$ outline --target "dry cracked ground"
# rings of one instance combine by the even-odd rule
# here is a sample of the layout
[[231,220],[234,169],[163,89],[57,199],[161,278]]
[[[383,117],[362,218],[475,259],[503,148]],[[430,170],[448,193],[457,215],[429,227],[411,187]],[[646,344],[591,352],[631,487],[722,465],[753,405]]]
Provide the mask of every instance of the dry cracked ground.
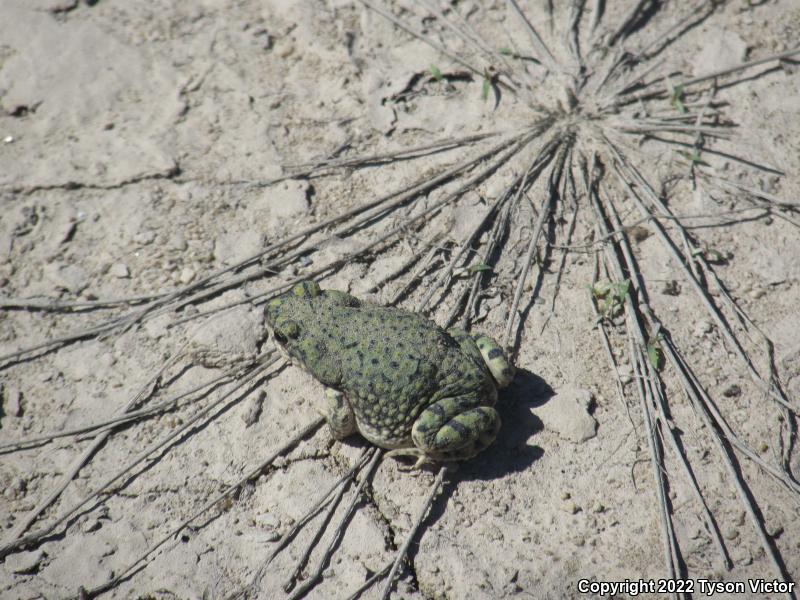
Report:
[[[800,77],[790,56],[734,73],[693,92],[678,82],[790,50],[800,38],[800,5],[797,1],[520,3],[551,59],[509,2],[383,2],[370,7],[350,0],[240,1],[0,0],[0,338],[2,405],[0,416],[0,596],[13,599],[77,597],[114,582],[101,598],[223,598],[242,590],[267,556],[367,447],[356,438],[336,443],[323,429],[311,434],[233,495],[214,503],[218,495],[314,419],[321,386],[294,367],[237,379],[237,370],[268,348],[260,301],[278,283],[313,274],[325,285],[379,302],[415,308],[467,239],[487,244],[496,229],[480,229],[491,206],[527,171],[510,158],[452,203],[424,212],[469,179],[460,173],[334,237],[306,236],[282,248],[277,260],[308,242],[315,248],[261,270],[202,298],[132,323],[7,359],[16,351],[101,323],[257,254],[282,239],[476,156],[477,137],[524,132],[544,105],[549,131],[570,140],[569,149],[546,156],[577,176],[547,181],[544,175],[512,199],[498,250],[457,269],[442,290],[483,290],[470,298],[469,327],[509,339],[520,373],[499,400],[504,427],[495,446],[449,473],[412,544],[391,598],[594,598],[578,591],[578,582],[681,577],[739,583],[755,578],[792,580],[800,574],[800,517],[793,436],[800,393],[800,225],[796,206],[800,182]],[[378,466],[309,598],[346,598],[394,557],[435,481],[436,467],[405,473],[389,458]],[[627,292],[607,262],[601,229],[570,214],[592,215],[591,198],[618,203],[629,244],[626,266],[646,274],[649,303],[625,306]],[[660,74],[655,93],[611,110],[607,95],[578,93],[542,70],[571,63],[581,56],[589,90],[617,56],[624,77],[607,85],[620,92]],[[632,182],[636,167],[687,226],[687,272],[629,198],[646,187]],[[615,166],[596,139],[603,128],[629,134],[615,183],[597,195],[579,181],[584,157],[600,157],[610,178]],[[392,152],[467,135],[476,137],[433,151],[275,181],[302,163]],[[16,447],[7,444],[110,419],[130,404],[139,410],[204,385],[211,387],[120,426]],[[289,597],[281,588],[315,532],[306,527],[264,572],[259,598]],[[759,386],[723,328],[729,320],[762,375],[773,361],[785,400]],[[628,326],[653,306],[669,335],[646,329],[648,359],[637,362],[626,351],[638,342]],[[753,457],[744,456],[693,400],[685,389],[703,388]],[[732,298],[748,316],[716,321],[687,281],[695,274],[716,304]],[[548,192],[577,200],[548,216],[541,244],[529,245]],[[429,314],[442,325],[466,303],[437,290]],[[651,436],[652,397],[639,398],[646,378],[669,403]],[[687,384],[669,364],[671,342],[698,379]],[[703,496],[697,495],[670,439],[687,458]],[[497,59],[498,71],[470,68],[480,53]],[[299,574],[302,583],[323,555],[318,545]],[[13,540],[51,525],[45,536],[15,547]],[[653,469],[653,434],[667,480]],[[598,264],[612,288],[592,288]],[[210,508],[173,536],[168,534],[210,502]],[[46,499],[66,475],[70,481],[51,504]],[[347,508],[344,502],[334,514],[323,543]],[[362,593],[364,598],[380,598],[381,582]],[[428,37],[416,39],[386,14]],[[620,48],[643,50],[630,64]],[[720,597],[778,597],[749,591]],[[615,366],[610,365],[603,331],[611,341]],[[484,40],[489,48],[472,48],[465,38]],[[364,240],[378,244],[365,254],[358,251]],[[765,351],[759,329],[774,343]],[[108,479],[140,457],[119,479]]]

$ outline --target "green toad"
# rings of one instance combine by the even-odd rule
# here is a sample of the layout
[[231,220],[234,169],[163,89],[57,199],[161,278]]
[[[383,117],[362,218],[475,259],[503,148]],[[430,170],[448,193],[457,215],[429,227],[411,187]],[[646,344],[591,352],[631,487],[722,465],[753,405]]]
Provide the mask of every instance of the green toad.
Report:
[[508,385],[515,372],[495,340],[480,334],[472,336],[460,329],[444,330],[423,316],[400,309],[368,304],[344,292],[321,289],[315,282],[307,281],[296,285],[285,294],[270,301],[265,310],[266,321],[273,338],[285,354],[303,367],[328,388],[323,413],[335,438],[339,439],[357,431],[376,446],[392,449],[391,454],[417,457],[416,467],[426,461],[452,461],[470,458],[490,445],[497,436],[501,421],[494,407],[498,389]]

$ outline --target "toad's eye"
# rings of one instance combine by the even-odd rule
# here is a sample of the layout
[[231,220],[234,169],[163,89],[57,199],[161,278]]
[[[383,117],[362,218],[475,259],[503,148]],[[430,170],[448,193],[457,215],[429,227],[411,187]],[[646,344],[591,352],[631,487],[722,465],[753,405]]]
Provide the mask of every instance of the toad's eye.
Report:
[[296,339],[299,335],[300,329],[297,323],[293,321],[287,321],[282,323],[279,329],[275,328],[274,334],[275,340],[280,344],[286,344],[289,338]]

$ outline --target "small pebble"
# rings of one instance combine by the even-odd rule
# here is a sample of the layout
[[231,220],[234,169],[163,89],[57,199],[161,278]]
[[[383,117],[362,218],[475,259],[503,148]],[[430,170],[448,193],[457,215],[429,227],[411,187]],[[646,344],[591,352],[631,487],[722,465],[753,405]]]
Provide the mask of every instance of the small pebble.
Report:
[[118,262],[111,265],[109,272],[112,276],[119,278],[126,278],[130,277],[130,272],[127,266],[123,263]]
[[105,368],[108,368],[114,365],[117,359],[110,353],[108,352],[101,355],[98,360],[101,366]]
[[184,267],[180,273],[179,279],[182,284],[187,284],[194,280],[196,276],[196,272],[192,269],[188,267]]
[[749,294],[750,298],[757,299],[761,298],[766,295],[766,290],[762,288],[760,289],[756,289],[752,290]]
[[9,135],[10,136],[7,136],[3,139],[4,143],[8,144],[13,143],[15,139],[13,136]]
[[710,333],[713,329],[713,326],[711,322],[707,320],[700,320],[695,324],[694,331],[694,335],[697,337],[702,337],[706,334]]
[[681,291],[680,286],[676,280],[671,280],[663,282],[661,290],[661,294],[672,296],[678,296]]
[[154,241],[156,236],[153,231],[144,231],[138,233],[133,237],[133,241],[138,244],[145,245],[150,244]]
[[21,402],[22,396],[20,390],[15,386],[9,384],[6,388],[6,395],[4,411],[7,415],[14,417],[18,417],[22,415],[22,406]]
[[262,390],[257,396],[251,398],[247,403],[242,414],[242,418],[246,427],[250,427],[257,422],[261,414],[264,401],[267,393]]
[[780,525],[778,525],[768,531],[770,537],[774,538],[774,539],[778,538],[782,535],[784,531],[784,527]]
[[592,507],[592,511],[596,513],[601,513],[605,511],[605,506],[599,501],[595,501]]
[[102,526],[102,522],[98,519],[90,519],[84,523],[81,529],[82,533],[90,533],[99,530]]
[[6,570],[19,574],[30,573],[36,570],[45,556],[43,550],[35,550],[33,551],[13,553],[6,557],[4,565]]
[[166,245],[171,249],[181,251],[186,250],[187,246],[187,242],[184,236],[180,233],[173,233],[170,237]]
[[562,504],[562,510],[570,514],[575,514],[581,509],[575,503],[571,501],[567,501]]
[[727,540],[732,540],[736,539],[739,535],[739,531],[733,528],[730,528],[725,531],[724,536]]
[[730,398],[733,397],[737,397],[741,395],[741,389],[739,385],[735,384],[732,384],[726,388],[723,392],[723,396]]

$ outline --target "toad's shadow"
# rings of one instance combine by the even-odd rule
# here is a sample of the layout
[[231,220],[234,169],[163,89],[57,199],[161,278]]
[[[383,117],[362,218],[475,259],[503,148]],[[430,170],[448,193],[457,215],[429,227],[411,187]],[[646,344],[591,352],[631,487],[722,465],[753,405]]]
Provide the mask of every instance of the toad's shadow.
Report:
[[[555,394],[554,390],[540,377],[527,370],[519,369],[512,384],[500,393],[499,401],[495,407],[501,415],[502,427],[495,443],[476,457],[462,463],[456,463],[449,466],[449,474],[441,492],[432,505],[422,525],[426,526],[437,521],[445,511],[450,496],[460,481],[478,480],[486,481],[526,470],[537,460],[544,455],[544,449],[529,443],[529,439],[544,428],[542,421],[531,410],[547,403]],[[408,553],[412,561],[416,551],[412,548]],[[434,471],[438,470],[438,464],[427,468]]]
[[[455,482],[463,480],[489,480],[525,470],[544,454],[544,449],[529,443],[530,438],[544,428],[543,423],[532,411],[548,402],[556,393],[541,377],[525,369],[518,369],[513,382],[506,388],[500,391],[498,401],[495,408],[501,416],[502,425],[496,440],[493,444],[476,456],[463,462],[445,463],[449,470],[448,480]],[[369,447],[369,443],[362,438],[355,436],[342,441],[348,444],[364,448]],[[420,470],[436,474],[444,463],[431,462],[421,465]],[[399,462],[409,467],[414,464],[414,460],[400,457]]]
[[[544,454],[544,449],[529,443],[530,438],[543,429],[543,422],[531,411],[547,402],[556,393],[542,378],[524,369],[519,369],[513,382],[501,392],[496,408],[502,420],[502,426],[497,438],[492,445],[477,456],[464,462],[448,464],[449,480],[456,482],[463,480],[489,480],[525,470]],[[422,469],[436,473],[442,465],[436,462],[423,465]]]
[[543,429],[543,422],[531,411],[547,402],[556,393],[542,378],[525,369],[519,369],[513,382],[501,392],[496,408],[502,418],[502,427],[494,444],[479,455],[469,461],[455,465],[451,478],[456,481],[463,480],[490,480],[527,469],[544,454],[544,450],[538,446],[530,444],[530,438]]

